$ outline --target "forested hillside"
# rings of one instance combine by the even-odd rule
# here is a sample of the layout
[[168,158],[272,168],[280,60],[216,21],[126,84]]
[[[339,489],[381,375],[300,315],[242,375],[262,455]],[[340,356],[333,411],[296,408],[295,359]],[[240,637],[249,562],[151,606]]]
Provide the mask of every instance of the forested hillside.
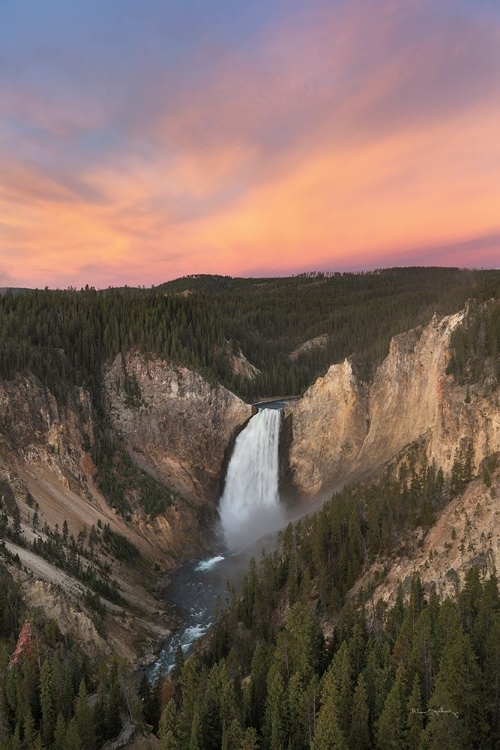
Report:
[[432,589],[426,595],[418,575],[414,575],[409,592],[399,588],[394,607],[373,600],[370,591],[362,591],[356,601],[345,597],[363,567],[380,555],[395,555],[408,529],[431,527],[441,506],[464,489],[471,478],[471,447],[456,456],[451,479],[445,483],[441,472],[424,465],[418,471],[411,457],[401,468],[398,479],[387,479],[379,485],[343,490],[316,514],[282,531],[279,550],[251,563],[239,596],[235,594],[201,650],[184,664],[181,653],[175,666],[173,696],[165,711],[160,732],[162,750],[385,750],[465,750],[497,748],[500,741],[500,599],[496,577],[483,578],[476,567],[469,568],[458,600],[440,600]]
[[55,623],[39,612],[27,613],[21,597],[21,590],[1,563],[0,566],[0,750],[93,750],[101,748],[106,739],[117,737],[122,727],[122,715],[141,726],[143,711],[135,680],[128,664],[113,660],[108,662],[89,659],[73,639],[62,634]]
[[[500,296],[500,272],[436,268],[401,268],[368,273],[314,274],[278,279],[233,279],[229,277],[188,277],[151,289],[36,291],[0,295],[0,377],[10,378],[17,372],[32,372],[57,394],[63,396],[69,384],[89,387],[99,407],[103,365],[121,352],[136,349],[194,369],[248,399],[300,393],[332,363],[353,356],[360,374],[368,380],[387,351],[391,336],[428,321],[434,313],[445,314],[459,310],[468,298],[487,299]],[[261,372],[254,380],[234,373],[227,351],[242,352]],[[304,342],[326,334],[325,346],[310,349],[291,360],[289,355]],[[134,399],[134,384],[130,382],[130,396]]]
[[476,384],[484,385],[489,379],[490,383],[497,383],[500,377],[500,304],[491,303],[480,305],[473,299],[468,307],[465,323],[454,331],[451,342],[452,352],[448,370],[460,384]]
[[[259,397],[300,393],[331,364],[347,357],[353,357],[359,376],[368,381],[386,354],[392,336],[429,321],[434,313],[443,315],[460,310],[468,298],[487,299],[500,296],[500,272],[418,267],[389,269],[365,273],[312,273],[290,278],[272,279],[235,279],[228,277],[200,276],[183,278],[157,287],[166,293],[187,294],[191,297],[203,296],[209,306],[214,305],[220,316],[226,338],[231,339],[234,347],[240,347],[247,358],[261,370],[261,375],[254,380],[239,379],[226,370],[224,383],[245,398],[255,399]],[[309,348],[296,358],[290,359],[290,355],[300,344],[325,335],[324,345]]]

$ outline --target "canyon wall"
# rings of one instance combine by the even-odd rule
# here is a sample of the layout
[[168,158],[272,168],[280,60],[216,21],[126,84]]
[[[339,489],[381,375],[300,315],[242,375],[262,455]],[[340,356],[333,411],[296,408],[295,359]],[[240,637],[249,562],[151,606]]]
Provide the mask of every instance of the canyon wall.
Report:
[[[125,441],[130,453],[138,464],[184,497],[195,501],[215,503],[219,496],[226,453],[236,434],[251,416],[252,408],[221,385],[211,386],[199,374],[182,367],[173,367],[164,361],[153,359],[147,360],[142,355],[129,353],[125,358],[118,356],[106,372],[105,381],[106,399],[112,424]],[[134,383],[135,395],[131,397],[125,386],[126,378]]]
[[[162,573],[182,561],[210,552],[214,543],[208,532],[213,522],[225,458],[239,429],[251,415],[251,407],[220,386],[212,387],[198,375],[183,368],[173,369],[166,363],[129,354],[123,362],[120,357],[105,371],[105,400],[108,419],[123,438],[135,463],[178,493],[163,513],[151,519],[134,499],[134,489],[126,486],[131,509],[120,515],[109,505],[99,488],[92,452],[96,427],[91,395],[83,388],[68,388],[66,399],[57,398],[31,376],[0,382],[0,515],[6,513],[12,533],[16,516],[20,527],[16,537],[9,533],[2,545],[6,561],[18,557],[19,565],[8,563],[14,576],[22,583],[24,595],[31,606],[40,606],[56,619],[63,632],[71,632],[91,654],[97,646],[130,658],[153,641],[167,639],[173,616],[148,591]],[[100,596],[106,615],[95,613],[86,583],[49,557],[36,553],[32,544],[59,538],[65,525],[68,543],[77,541],[88,551],[90,529],[93,535],[93,564],[118,585],[122,601],[119,606]],[[138,551],[137,563],[127,564],[105,540],[125,537]],[[97,635],[105,619],[106,643]],[[107,469],[111,475],[118,469]]]
[[287,403],[284,408],[284,444],[282,450],[288,455],[289,467],[287,474],[293,485],[300,493],[311,496],[334,485],[339,477],[346,476],[353,467],[367,433],[368,388],[356,379],[350,362],[345,359],[344,363],[332,365],[324,377],[320,377],[305,393],[299,401]]
[[13,381],[0,381],[0,459],[5,465],[4,471],[8,471],[8,465],[25,464],[31,467],[42,466],[54,474],[62,485],[69,489],[77,489],[88,495],[93,472],[82,444],[93,441],[92,407],[89,394],[82,388],[72,390],[66,406],[62,407],[48,389],[42,387],[35,378],[18,376]]
[[[147,360],[131,353],[123,362],[120,356],[108,368],[105,375],[105,400],[108,412],[107,417],[124,441],[134,462],[170,488],[180,499],[154,520],[144,516],[138,506],[133,513],[132,529],[107,503],[97,485],[97,471],[92,459],[91,447],[94,443],[95,417],[90,395],[84,388],[68,388],[66,401],[58,400],[32,376],[19,376],[11,381],[0,381],[0,480],[11,488],[27,515],[29,511],[25,502],[31,495],[40,506],[41,526],[46,521],[51,529],[67,520],[71,531],[77,534],[85,522],[88,527],[100,519],[130,537],[146,556],[168,562],[162,553],[171,549],[177,554],[187,554],[201,544],[203,518],[213,518],[226,459],[236,434],[251,416],[251,407],[221,386],[212,387],[199,375],[184,368],[173,368],[165,361]],[[124,388],[124,370],[136,389],[132,397]]]
[[474,386],[469,389],[456,384],[451,376],[446,375],[451,333],[462,322],[465,312],[439,319],[434,318],[428,326],[401,334],[392,339],[389,353],[378,369],[370,388],[356,379],[349,361],[330,367],[324,378],[319,378],[298,402],[288,404],[285,408],[285,420],[288,425],[289,476],[297,491],[304,496],[311,496],[374,473],[416,441],[425,440],[428,458],[449,473],[453,462],[456,449],[474,441],[476,468],[486,455],[500,449],[500,413],[498,392]]

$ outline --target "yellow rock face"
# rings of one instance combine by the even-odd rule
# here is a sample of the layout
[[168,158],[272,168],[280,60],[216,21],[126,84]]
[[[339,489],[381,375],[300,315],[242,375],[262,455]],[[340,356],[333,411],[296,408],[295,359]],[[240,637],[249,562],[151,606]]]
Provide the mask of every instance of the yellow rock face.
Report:
[[463,312],[439,320],[435,318],[425,327],[393,337],[388,355],[380,366],[370,387],[356,380],[349,361],[330,367],[324,378],[319,378],[298,402],[288,405],[284,411],[293,424],[289,460],[294,485],[305,495],[310,495],[374,473],[415,441],[425,440],[429,461],[434,460],[446,473],[451,469],[456,449],[471,439],[474,445],[476,467],[486,455],[500,449],[500,412],[498,392],[472,389],[466,400],[466,389],[456,384],[446,373],[451,333],[464,317]]

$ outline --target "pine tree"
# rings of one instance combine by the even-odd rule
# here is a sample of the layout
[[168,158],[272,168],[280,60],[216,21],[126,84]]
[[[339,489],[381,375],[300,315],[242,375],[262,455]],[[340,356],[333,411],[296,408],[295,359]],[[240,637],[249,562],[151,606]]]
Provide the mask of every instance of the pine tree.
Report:
[[240,750],[259,750],[259,746],[257,734],[256,730],[252,726],[246,729],[244,734],[240,748]]
[[[182,702],[182,708],[181,721],[179,729],[179,738],[183,741],[185,747],[190,741],[193,720],[194,708],[197,703],[199,695],[200,676],[194,659],[188,659],[183,666],[180,679]],[[198,723],[199,721],[199,706],[198,708]]]
[[21,525],[21,517],[19,508],[16,503],[13,512],[13,524],[12,529],[15,540],[19,540],[21,533],[22,528]]
[[66,723],[62,714],[59,712],[57,719],[54,735],[53,750],[65,750],[66,727]]
[[20,674],[19,669],[15,668],[8,671],[7,680],[5,686],[6,707],[13,717],[17,716],[20,697]]
[[9,750],[22,750],[20,735],[20,727],[19,722],[16,726],[14,733],[11,739],[10,746]]
[[221,713],[221,670],[226,666],[223,660],[213,665],[210,671],[202,702],[200,702],[200,723],[201,727],[200,736],[200,743],[204,750],[219,750],[221,743],[223,727]]
[[289,744],[290,750],[300,750],[307,744],[308,714],[307,695],[303,683],[302,678],[299,672],[295,672],[289,681],[287,688],[287,702],[289,722],[288,732],[289,734]]
[[323,636],[318,624],[314,618],[308,605],[298,602],[291,609],[286,621],[284,630],[279,634],[275,658],[281,661],[284,676],[290,678],[293,673],[299,672],[307,681],[318,668],[321,661],[324,642]]
[[488,723],[491,728],[493,746],[500,746],[500,613],[495,613],[492,620],[486,639],[485,648],[485,672],[487,691],[486,700]]
[[390,654],[390,649],[388,644],[377,644],[376,646],[369,649],[367,657],[367,665],[364,671],[368,700],[368,704],[373,724],[377,721],[384,707],[389,688],[391,671],[389,666]]
[[421,741],[421,737],[423,729],[423,721],[424,713],[422,709],[420,682],[417,674],[414,680],[412,691],[408,700],[407,707],[407,742],[408,750],[419,750]]
[[284,750],[287,733],[286,695],[284,682],[277,664],[270,668],[268,680],[268,687],[265,716],[264,729],[264,736],[266,740],[266,744],[269,750]]
[[421,683],[425,702],[429,700],[434,685],[435,673],[437,669],[438,661],[436,640],[434,631],[439,610],[439,605],[431,594],[431,600],[428,606],[423,609],[415,625],[410,655],[408,661],[408,673],[410,677],[417,674]]
[[158,736],[160,740],[160,744],[161,750],[181,750],[178,740],[178,719],[176,711],[176,706],[173,700],[170,700],[167,705],[162,715],[160,720]]
[[53,683],[51,666],[47,658],[42,665],[40,676],[40,694],[41,712],[42,716],[41,721],[41,731],[44,745],[47,747],[51,746],[54,733],[56,719],[54,705],[55,692]]
[[189,750],[203,750],[201,735],[201,723],[200,710],[198,702],[195,702],[193,707],[191,727],[190,729]]
[[34,747],[36,735],[37,735],[34,719],[30,709],[28,708],[26,713],[24,717],[23,728],[23,743],[27,750]]
[[335,684],[337,692],[337,708],[340,726],[345,737],[349,736],[352,705],[352,670],[349,649],[347,641],[344,641],[335,655],[332,664],[330,668],[334,675]]
[[239,723],[235,718],[228,726],[224,726],[222,737],[221,750],[240,750],[243,739],[243,733]]
[[395,680],[386,700],[385,704],[378,723],[377,734],[377,750],[404,750],[406,739],[406,706],[404,681],[405,677],[404,667],[400,666],[397,671]]
[[370,731],[370,721],[366,687],[363,674],[360,674],[358,680],[354,693],[352,704],[352,710],[350,726],[349,743],[349,750],[371,750]]
[[424,734],[427,750],[440,750],[444,747],[451,746],[457,750],[467,750],[482,739],[483,728],[481,694],[481,674],[468,636],[458,629],[454,637],[445,644],[434,691],[429,702],[429,720]]
[[85,750],[84,747],[83,742],[78,729],[78,726],[76,717],[73,717],[69,723],[67,728],[65,741],[64,750]]
[[234,683],[229,673],[227,663],[224,659],[220,665],[219,680],[220,687],[219,690],[219,707],[220,721],[223,731],[227,730],[236,721],[239,727],[240,714],[237,702],[237,698]]
[[107,682],[104,673],[99,674],[99,680],[97,690],[97,696],[93,708],[93,721],[95,729],[96,744],[99,748],[103,743],[106,736],[106,718],[107,696]]
[[262,723],[265,710],[267,691],[267,677],[269,654],[269,647],[264,643],[258,643],[255,649],[252,661],[250,676],[247,688],[244,695],[245,713],[246,723],[260,731],[262,727]]
[[88,695],[83,678],[80,684],[75,715],[78,732],[82,741],[84,750],[95,750],[95,732],[92,717],[92,712],[88,700]]
[[171,679],[175,681],[180,678],[185,661],[184,656],[184,652],[181,645],[179,645],[176,650],[175,657],[174,665],[172,669],[171,675]]
[[110,677],[106,710],[106,736],[110,738],[117,736],[120,731],[121,727],[120,711],[121,707],[121,693],[118,678],[117,664],[114,662],[111,669]]
[[24,711],[29,705],[34,717],[38,716],[40,712],[39,670],[37,658],[33,655],[23,659],[22,666],[22,679],[20,682],[19,707],[23,707]]
[[338,694],[333,680],[327,676],[323,685],[322,696],[322,705],[317,718],[316,729],[313,740],[311,744],[311,750],[349,750],[343,733],[340,726],[338,707]]

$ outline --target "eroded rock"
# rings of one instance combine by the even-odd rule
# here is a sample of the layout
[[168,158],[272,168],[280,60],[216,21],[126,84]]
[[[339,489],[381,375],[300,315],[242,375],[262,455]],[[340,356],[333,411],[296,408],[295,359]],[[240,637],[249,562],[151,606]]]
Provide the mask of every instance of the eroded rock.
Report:
[[[106,396],[113,425],[123,437],[132,451],[142,457],[144,467],[183,496],[193,500],[207,500],[215,502],[219,495],[221,475],[226,451],[236,433],[251,416],[252,408],[221,385],[212,386],[197,373],[181,367],[175,368],[165,361],[155,359],[147,360],[141,355],[130,353],[124,359],[117,357],[107,371],[105,377]],[[127,377],[137,389],[135,399],[131,398],[125,387]]]

